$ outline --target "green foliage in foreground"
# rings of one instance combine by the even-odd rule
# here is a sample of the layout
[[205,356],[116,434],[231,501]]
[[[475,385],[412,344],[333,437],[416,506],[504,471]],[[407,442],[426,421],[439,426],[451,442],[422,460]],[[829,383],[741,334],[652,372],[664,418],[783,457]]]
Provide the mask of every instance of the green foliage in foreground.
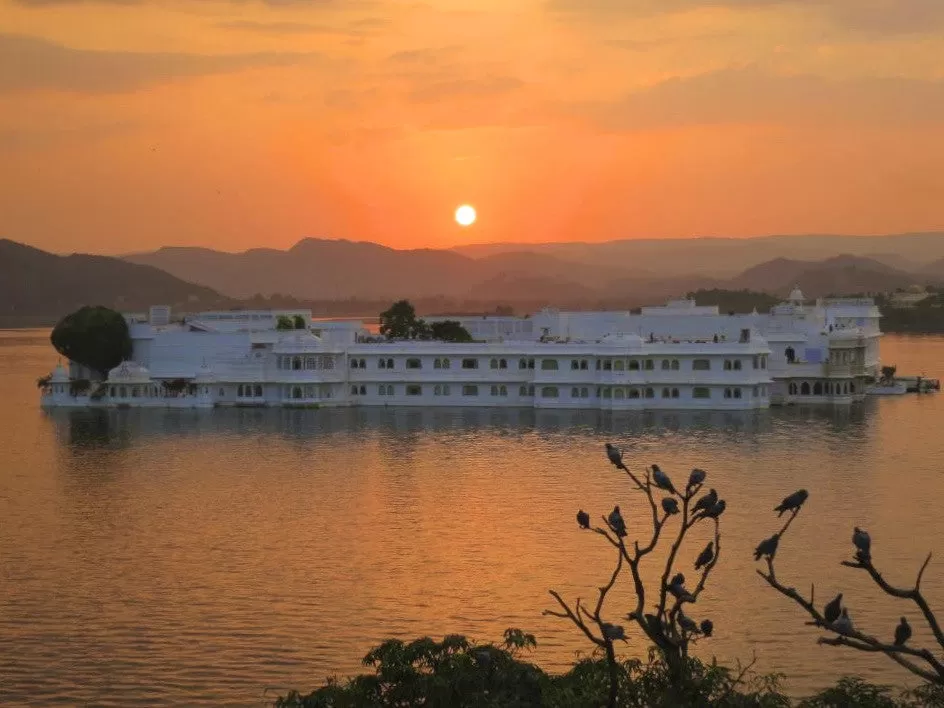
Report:
[[[523,654],[536,645],[534,636],[510,628],[501,644],[476,644],[459,635],[446,636],[440,643],[427,637],[407,643],[390,639],[368,653],[362,662],[375,670],[342,683],[335,678],[305,696],[294,690],[276,700],[275,708],[406,708],[416,706],[428,708],[591,708],[606,705],[609,684],[607,663],[604,658],[579,660],[565,675],[550,675],[523,658]],[[691,658],[685,682],[673,685],[664,664],[654,652],[647,663],[632,659],[621,663],[619,705],[628,708],[847,708],[944,708],[944,692],[929,686],[900,696],[890,689],[847,677],[814,697],[792,702],[782,691],[780,675],[757,676],[748,671],[735,671]]]

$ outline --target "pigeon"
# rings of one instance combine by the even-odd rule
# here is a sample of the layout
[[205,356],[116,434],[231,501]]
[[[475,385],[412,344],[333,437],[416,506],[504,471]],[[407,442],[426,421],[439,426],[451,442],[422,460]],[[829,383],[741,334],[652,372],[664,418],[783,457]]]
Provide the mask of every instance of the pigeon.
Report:
[[701,484],[705,481],[707,474],[703,469],[696,468],[691,471],[687,487],[691,489]]
[[586,512],[581,509],[577,513],[576,519],[581,529],[590,529],[590,515]]
[[700,553],[695,562],[694,568],[697,571],[711,563],[714,558],[714,547],[713,542],[709,542],[702,552]]
[[620,512],[620,508],[617,504],[608,517],[608,522],[618,537],[624,537],[627,535],[625,522]]
[[707,493],[697,500],[695,504],[692,508],[692,514],[694,515],[701,511],[706,511],[712,507],[718,501],[718,496],[715,489],[710,489],[708,493]]
[[710,619],[706,619],[701,622],[700,626],[700,630],[702,634],[706,637],[710,637],[713,632],[713,624]]
[[912,637],[912,630],[905,617],[901,617],[899,625],[895,628],[894,643],[897,646],[902,646]]
[[605,443],[606,454],[610,462],[618,469],[627,470],[622,460],[622,453],[620,449],[609,443]]
[[779,534],[774,534],[774,535],[760,543],[756,548],[754,552],[755,562],[765,556],[772,560],[777,550],[779,542]]
[[665,513],[670,515],[679,514],[679,509],[677,500],[671,497],[662,498],[661,505]]
[[679,612],[678,617],[678,621],[679,625],[684,632],[692,633],[697,631],[697,625],[694,620]]
[[784,513],[790,511],[798,511],[802,506],[808,497],[808,493],[806,489],[801,489],[783,499],[780,505],[773,509],[778,512],[778,518]]
[[871,540],[869,534],[865,531],[855,526],[852,540],[857,549],[856,557],[861,561],[869,561],[871,558],[870,552]]
[[683,587],[685,583],[685,577],[683,573],[678,573],[674,576],[673,576],[669,583],[669,587]]
[[612,641],[615,640],[625,640],[625,633],[624,628],[620,625],[616,625],[608,623],[602,623],[601,628],[604,638]]
[[677,573],[672,579],[666,588],[668,592],[678,599],[684,601],[695,602],[695,597],[684,588],[685,578],[682,573]]
[[854,626],[846,608],[843,608],[840,616],[833,624],[834,629],[841,634],[848,634],[854,631]]
[[827,623],[831,624],[837,620],[841,612],[841,601],[844,594],[840,593],[824,607],[824,617]]
[[656,485],[656,486],[669,492],[675,495],[676,491],[670,479],[666,473],[664,473],[658,465],[654,464],[652,465],[653,479]]
[[714,505],[702,513],[702,518],[713,518],[717,519],[725,510],[726,506],[726,501],[722,499],[717,501]]

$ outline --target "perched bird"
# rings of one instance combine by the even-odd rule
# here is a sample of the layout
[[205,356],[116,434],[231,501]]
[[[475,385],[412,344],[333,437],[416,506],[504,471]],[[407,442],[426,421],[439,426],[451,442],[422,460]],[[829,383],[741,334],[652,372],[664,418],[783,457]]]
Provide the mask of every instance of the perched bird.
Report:
[[704,619],[700,624],[700,630],[702,634],[706,637],[710,637],[713,632],[713,622],[709,619]]
[[609,515],[608,518],[608,522],[618,537],[624,537],[627,535],[625,522],[621,514],[618,504]]
[[687,487],[691,489],[701,484],[705,481],[707,474],[703,469],[696,468],[691,471]]
[[806,489],[801,489],[783,499],[780,505],[773,509],[778,512],[778,517],[782,516],[782,514],[788,511],[798,511],[802,506],[808,497],[808,493]]
[[674,498],[670,497],[662,498],[661,505],[665,513],[671,515],[678,514],[679,510],[678,501]]
[[725,500],[721,499],[716,502],[712,507],[702,513],[702,518],[718,518],[725,511],[726,505]]
[[627,470],[622,460],[622,454],[621,450],[610,443],[606,443],[605,446],[607,456],[610,462],[618,469]]
[[669,492],[675,495],[676,491],[668,475],[662,471],[658,465],[654,464],[652,465],[653,479],[656,485],[656,486]]
[[621,640],[625,641],[625,632],[623,626],[607,623],[602,623],[601,628],[604,638],[611,640]]
[[754,552],[755,562],[765,556],[772,560],[776,552],[779,542],[779,534],[774,534],[774,535],[760,543],[756,548]]
[[686,590],[684,586],[685,582],[685,576],[681,573],[677,573],[671,580],[666,588],[668,592],[678,599],[683,601],[694,602],[695,600],[694,596]]
[[695,562],[695,566],[694,567],[696,571],[712,562],[714,558],[714,547],[713,542],[709,542],[702,552],[700,553]]
[[684,587],[685,581],[685,577],[683,573],[678,573],[674,576],[673,576],[669,583],[669,588],[676,587],[680,588]]
[[912,630],[905,617],[901,617],[899,625],[896,627],[894,637],[894,644],[897,646],[902,646],[912,637]]
[[846,608],[842,608],[840,617],[833,623],[833,628],[841,634],[848,634],[854,631],[854,626]]
[[681,612],[678,613],[678,622],[681,629],[686,632],[692,633],[697,631],[697,625],[695,621],[685,615]]
[[692,509],[692,514],[696,515],[699,511],[703,512],[711,508],[717,503],[718,497],[717,493],[715,489],[710,489],[707,493],[697,500]]
[[824,607],[824,618],[830,624],[836,621],[839,617],[841,613],[841,603],[843,595],[844,594],[840,593]]
[[852,541],[857,549],[857,558],[861,561],[869,561],[871,558],[870,554],[871,540],[869,535],[865,530],[855,527]]
[[580,528],[586,529],[590,529],[590,515],[586,512],[581,509],[577,513],[576,517]]

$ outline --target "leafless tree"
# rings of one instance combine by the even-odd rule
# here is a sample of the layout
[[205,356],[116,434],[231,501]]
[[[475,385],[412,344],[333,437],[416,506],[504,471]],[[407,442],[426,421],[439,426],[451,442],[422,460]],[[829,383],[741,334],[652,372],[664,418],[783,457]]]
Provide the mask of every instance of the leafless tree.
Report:
[[[620,615],[637,626],[662,655],[671,674],[680,678],[686,668],[690,645],[712,634],[713,627],[709,619],[698,624],[684,613],[685,606],[696,602],[720,556],[721,539],[719,518],[725,510],[725,504],[713,490],[699,497],[707,474],[701,470],[693,470],[685,487],[678,490],[656,464],[642,474],[631,471],[623,462],[622,454],[617,448],[607,445],[609,461],[629,478],[634,490],[643,494],[652,529],[648,540],[628,543],[625,526],[618,508],[602,518],[603,524],[591,527],[590,517],[582,511],[578,514],[578,523],[607,541],[614,548],[615,567],[606,583],[599,587],[595,603],[590,607],[579,598],[571,605],[556,590],[549,591],[561,610],[545,610],[544,614],[569,619],[605,654],[609,670],[609,707],[616,707],[621,667],[616,657],[614,642],[625,641],[626,631],[623,626],[605,619],[604,608],[607,596],[625,568],[629,569],[636,597],[635,607],[627,614]],[[713,541],[701,553],[695,566],[699,578],[692,589],[686,588],[684,574],[676,572],[676,563],[687,534],[700,522],[713,525]],[[643,581],[640,566],[675,525],[674,537],[657,586],[648,591]]]
[[921,590],[922,577],[931,559],[930,552],[918,572],[913,587],[898,587],[891,585],[873,563],[871,551],[871,540],[868,533],[856,527],[852,542],[855,549],[853,560],[842,561],[840,565],[866,572],[882,592],[891,597],[912,602],[928,626],[938,645],[935,649],[921,648],[908,644],[912,631],[906,617],[901,618],[897,627],[890,633],[892,640],[883,640],[854,627],[847,610],[841,607],[842,595],[837,596],[820,611],[816,605],[814,585],[807,600],[795,588],[784,585],[777,577],[775,570],[775,557],[779,543],[801,510],[802,504],[790,510],[790,514],[780,530],[763,544],[775,539],[772,552],[764,553],[759,545],[756,560],[764,558],[767,570],[756,571],[770,586],[805,610],[812,620],[806,623],[826,630],[830,636],[819,637],[818,644],[847,647],[864,652],[884,654],[893,661],[929,683],[944,686],[944,662],[939,656],[944,647],[944,633]]

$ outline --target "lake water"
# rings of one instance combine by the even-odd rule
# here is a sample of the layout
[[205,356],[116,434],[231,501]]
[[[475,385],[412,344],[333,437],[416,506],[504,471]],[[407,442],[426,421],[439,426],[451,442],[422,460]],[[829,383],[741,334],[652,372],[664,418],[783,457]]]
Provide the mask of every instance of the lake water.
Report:
[[[474,409],[133,411],[43,414],[34,381],[57,361],[43,331],[0,332],[0,703],[7,705],[93,704],[99,706],[262,705],[266,688],[312,688],[330,674],[358,672],[363,653],[383,638],[462,633],[481,640],[498,639],[505,628],[519,627],[537,634],[537,662],[558,669],[591,647],[569,623],[540,613],[554,605],[546,590],[556,588],[569,599],[593,597],[612,567],[612,551],[601,539],[578,530],[573,518],[578,506],[602,514],[620,502],[633,533],[646,530],[642,500],[604,460],[603,442],[636,443],[633,464],[657,462],[679,481],[696,465],[709,470],[709,482],[727,499],[721,560],[692,616],[713,618],[717,636],[700,644],[700,655],[730,661],[758,656],[758,668],[788,673],[791,692],[804,693],[849,672],[903,686],[909,677],[888,660],[815,644],[818,632],[804,625],[805,614],[755,576],[751,550],[778,527],[771,509],[786,494],[804,486],[812,497],[779,550],[779,575],[804,590],[815,580],[822,602],[843,589],[856,624],[890,637],[902,609],[918,627],[915,610],[879,595],[860,573],[838,565],[851,554],[850,531],[857,522],[872,532],[874,554],[889,580],[908,585],[928,550],[937,552],[923,583],[931,602],[944,609],[944,522],[938,495],[944,492],[944,396],[877,397],[848,409],[791,408],[744,414],[628,414]],[[902,372],[941,376],[944,338],[885,338],[882,357]],[[627,613],[633,599],[625,578],[607,606],[613,619]],[[688,565],[708,539],[698,535],[682,550]],[[625,652],[642,655],[646,646],[635,632]]]

